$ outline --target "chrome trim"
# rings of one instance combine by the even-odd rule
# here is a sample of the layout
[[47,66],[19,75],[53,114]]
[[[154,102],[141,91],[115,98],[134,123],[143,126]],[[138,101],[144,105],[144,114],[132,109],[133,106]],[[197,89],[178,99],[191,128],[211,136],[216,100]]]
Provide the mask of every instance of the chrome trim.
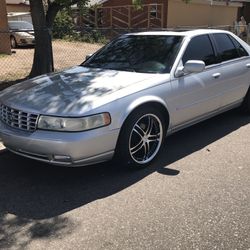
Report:
[[29,131],[32,132],[36,130],[37,126],[38,119],[38,115],[26,112],[11,108],[2,104],[0,104],[0,120],[11,127],[20,129],[21,130]]
[[163,136],[163,130],[161,121],[156,115],[152,114],[146,114],[139,118],[135,124],[130,134],[129,141],[129,150],[130,156],[133,160],[139,164],[145,164],[151,161],[155,157],[159,150],[162,142]]
[[42,162],[53,165],[60,166],[71,167],[75,167],[86,166],[91,164],[95,164],[107,161],[112,159],[113,155],[114,155],[114,151],[111,151],[107,152],[97,155],[87,158],[74,161],[68,161],[70,162],[62,161],[55,161],[52,155],[43,155],[29,152],[21,150],[17,150],[7,147],[6,149],[16,154],[24,157]]

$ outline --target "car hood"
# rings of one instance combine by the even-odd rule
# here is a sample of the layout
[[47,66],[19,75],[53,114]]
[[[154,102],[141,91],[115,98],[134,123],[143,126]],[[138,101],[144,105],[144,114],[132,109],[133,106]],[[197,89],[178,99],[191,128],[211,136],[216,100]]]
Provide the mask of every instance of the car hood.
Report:
[[160,79],[162,79],[164,75],[164,80],[169,76],[165,74],[148,74],[122,71],[87,68],[79,66],[68,69],[61,72],[43,75],[20,83],[6,89],[0,93],[0,102],[14,109],[41,114],[73,116],[79,116],[92,109],[100,106],[122,97],[149,87],[161,82]]

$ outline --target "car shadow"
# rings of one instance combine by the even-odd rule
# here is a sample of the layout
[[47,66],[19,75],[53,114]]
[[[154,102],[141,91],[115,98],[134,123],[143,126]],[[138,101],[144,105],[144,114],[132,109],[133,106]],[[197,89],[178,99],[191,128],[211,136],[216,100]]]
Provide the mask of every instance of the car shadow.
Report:
[[28,50],[36,48],[35,47],[35,45],[26,45],[24,46],[18,46],[15,48],[11,48],[12,53],[14,52],[12,51],[19,50],[23,50],[30,49]]
[[19,217],[31,219],[49,219],[61,215],[66,212],[87,204],[96,200],[110,196],[127,188],[153,173],[156,172],[163,174],[168,178],[172,178],[177,175],[181,174],[181,166],[179,170],[168,168],[169,165],[203,148],[229,134],[250,122],[250,117],[241,114],[234,110],[191,127],[168,137],[158,160],[150,168],[139,170],[133,170],[118,166],[116,164],[109,162],[92,166],[79,168],[68,168],[56,167],[17,156],[7,151],[0,155],[0,215],[8,213],[13,214]]

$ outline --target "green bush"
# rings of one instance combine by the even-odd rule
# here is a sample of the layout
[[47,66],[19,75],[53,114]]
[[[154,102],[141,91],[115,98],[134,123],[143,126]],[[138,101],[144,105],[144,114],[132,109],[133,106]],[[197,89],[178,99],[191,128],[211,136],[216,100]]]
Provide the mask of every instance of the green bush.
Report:
[[58,13],[55,19],[53,29],[53,38],[58,39],[62,39],[72,41],[78,41],[90,43],[107,43],[107,39],[105,37],[100,31],[93,28],[84,29],[84,28],[80,31],[76,31],[75,25],[72,18],[67,10],[63,10]]
[[53,29],[53,37],[56,38],[62,39],[66,36],[69,36],[73,34],[74,26],[73,20],[72,19],[67,10],[61,10],[57,15],[54,22]]

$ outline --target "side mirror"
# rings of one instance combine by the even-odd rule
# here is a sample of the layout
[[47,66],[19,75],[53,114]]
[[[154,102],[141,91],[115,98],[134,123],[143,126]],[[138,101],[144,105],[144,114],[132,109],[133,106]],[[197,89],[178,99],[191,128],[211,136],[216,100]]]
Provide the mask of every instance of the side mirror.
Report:
[[92,57],[93,54],[88,54],[87,56],[86,54],[85,60],[87,60],[91,57]]
[[176,77],[178,77],[182,76],[186,73],[197,73],[202,72],[205,68],[205,63],[203,61],[199,60],[190,60],[185,63],[184,67],[179,67],[176,72]]

